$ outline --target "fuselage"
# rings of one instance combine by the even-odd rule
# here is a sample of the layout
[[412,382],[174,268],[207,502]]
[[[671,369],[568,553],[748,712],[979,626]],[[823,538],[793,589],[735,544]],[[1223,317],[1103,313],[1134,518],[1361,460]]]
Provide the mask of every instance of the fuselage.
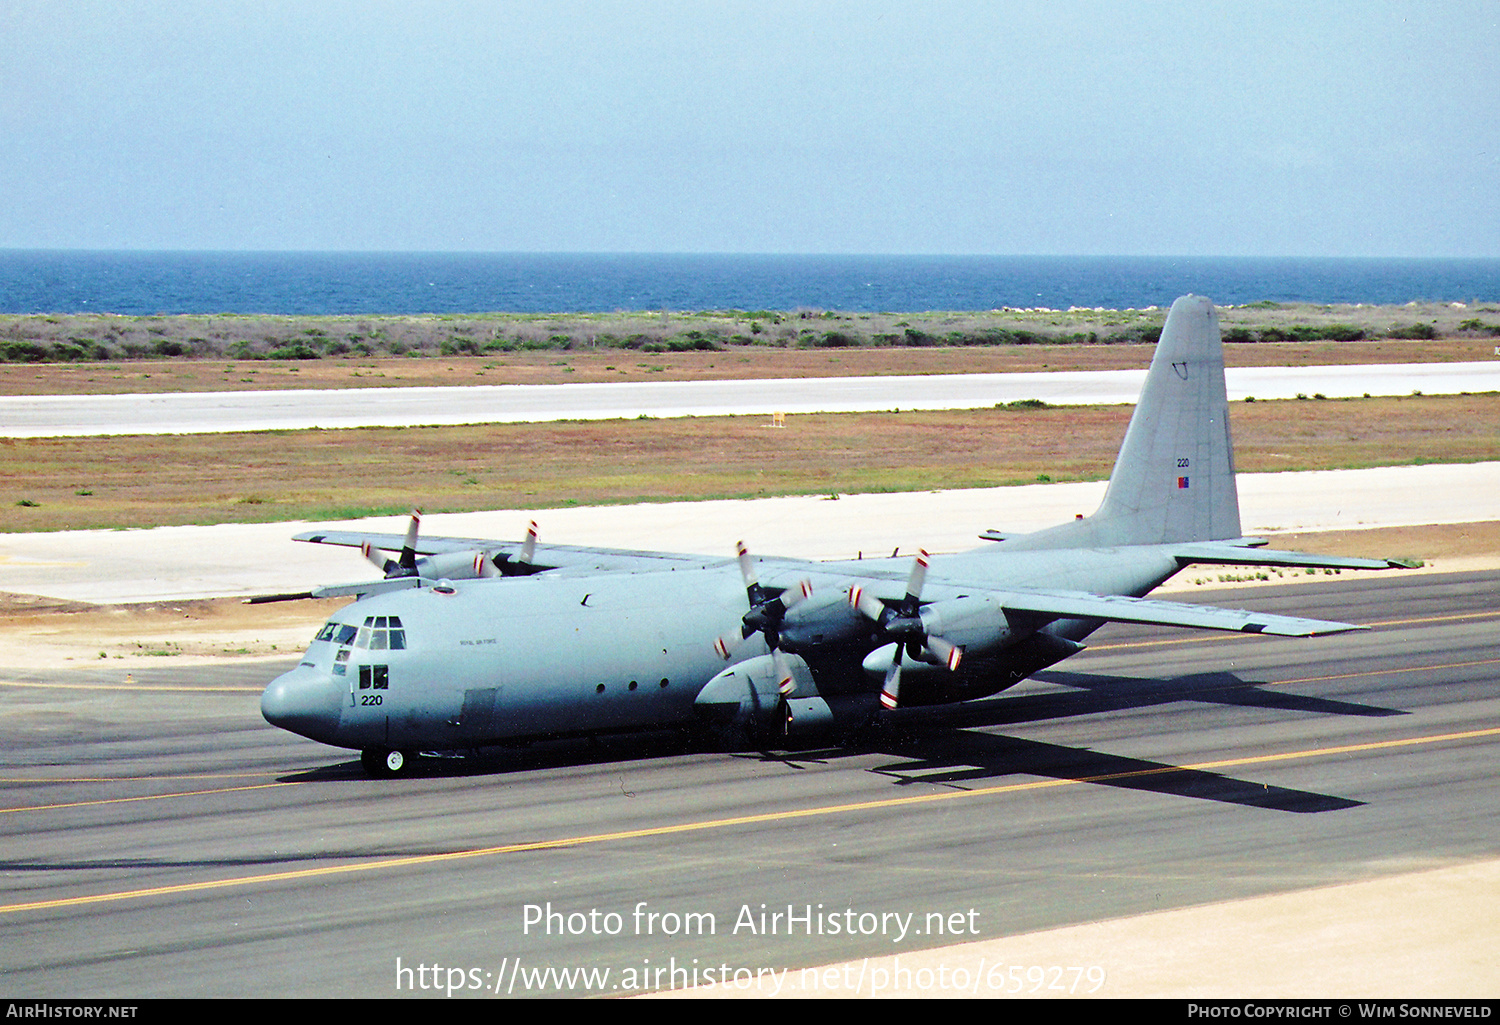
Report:
[[[536,737],[645,729],[695,721],[695,698],[726,665],[713,648],[714,639],[738,627],[747,609],[746,590],[733,561],[707,560],[656,571],[469,580],[405,589],[360,599],[341,610],[319,633],[296,668],[270,683],[262,698],[263,715],[274,724],[327,744],[360,749],[450,750]],[[1000,544],[968,553],[934,558],[923,604],[961,597],[971,589],[1044,586],[1083,589],[1102,594],[1144,594],[1178,568],[1169,555],[1151,548],[1009,552]],[[787,647],[804,655],[823,693],[878,692],[879,680],[821,670],[823,645],[836,646],[846,667],[877,646],[844,597],[852,581],[893,602],[902,595],[910,559],[820,563],[761,560],[762,581],[776,588],[809,578],[815,595],[786,626]],[[1002,673],[1004,659],[980,655],[953,699],[993,692],[1020,678]],[[1099,625],[1095,621],[1061,620],[1040,626],[1048,635],[1077,641]],[[736,663],[766,655],[767,647],[754,634],[733,652]]]

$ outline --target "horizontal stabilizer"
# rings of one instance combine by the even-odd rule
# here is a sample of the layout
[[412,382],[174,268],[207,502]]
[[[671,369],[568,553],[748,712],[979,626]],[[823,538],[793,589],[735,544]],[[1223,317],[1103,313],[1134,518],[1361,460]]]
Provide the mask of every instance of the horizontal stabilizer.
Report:
[[310,593],[312,597],[321,598],[348,596],[366,596],[435,583],[418,577],[400,577],[377,581],[340,585],[315,586]]
[[[293,536],[293,540],[314,543],[358,548],[366,544],[389,551],[400,551],[406,542],[404,535],[332,530],[307,531]],[[460,551],[492,545],[496,543],[479,539],[433,538],[421,537],[413,548],[416,555],[429,555]]]
[[1086,619],[1291,636],[1312,636],[1366,629],[1352,624],[1125,596],[1103,596],[1080,592],[1054,591],[1025,591],[1000,594],[999,599],[1004,611],[1058,618]]
[[252,605],[311,599],[313,595],[311,591],[304,592],[267,594],[253,596],[241,599],[242,604]]
[[1409,568],[1410,564],[1402,560],[1333,556],[1302,552],[1265,549],[1245,545],[1264,544],[1264,540],[1251,538],[1236,542],[1210,542],[1190,543],[1173,546],[1173,553],[1181,565],[1197,564],[1246,565],[1298,568],[1361,569]]
[[359,597],[430,584],[434,582],[415,577],[400,577],[362,583],[320,586],[304,592],[257,595],[242,599],[243,604],[262,604],[278,602],[349,596]]

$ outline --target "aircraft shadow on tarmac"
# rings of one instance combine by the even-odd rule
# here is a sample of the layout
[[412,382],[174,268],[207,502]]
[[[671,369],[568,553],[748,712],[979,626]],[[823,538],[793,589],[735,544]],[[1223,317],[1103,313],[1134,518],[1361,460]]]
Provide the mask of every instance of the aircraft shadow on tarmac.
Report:
[[1327,812],[1359,806],[1363,802],[1236,779],[1215,772],[1018,738],[963,730],[950,730],[915,741],[907,751],[891,750],[891,754],[908,754],[909,760],[876,767],[870,771],[890,777],[900,786],[919,784],[967,789],[992,785],[997,778],[1034,776],[1297,813]]
[[[985,732],[979,729],[1146,708],[1187,701],[1321,715],[1380,717],[1409,714],[1401,710],[1270,690],[1225,671],[1163,679],[1049,672],[1037,675],[1038,682],[1062,685],[1070,690],[992,698],[965,704],[906,709],[857,735],[845,746],[738,752],[740,756],[779,762],[793,768],[857,756],[888,754],[905,760],[868,770],[901,786],[924,784],[964,789],[989,785],[999,778],[1035,776],[1299,813],[1331,811],[1358,806],[1362,802],[1234,779],[1220,773]],[[465,757],[423,759],[415,774],[426,777],[500,775],[568,766],[723,752],[722,746],[677,730],[657,733],[544,741],[527,747],[490,749]],[[281,776],[283,782],[336,782],[366,779],[357,760]]]
[[1224,670],[1169,678],[1145,678],[1046,670],[1033,676],[1034,681],[1073,688],[1072,692],[1014,695],[970,703],[951,709],[943,721],[950,725],[1000,725],[1145,708],[1186,701],[1318,714],[1381,717],[1410,714],[1405,711],[1269,689]]

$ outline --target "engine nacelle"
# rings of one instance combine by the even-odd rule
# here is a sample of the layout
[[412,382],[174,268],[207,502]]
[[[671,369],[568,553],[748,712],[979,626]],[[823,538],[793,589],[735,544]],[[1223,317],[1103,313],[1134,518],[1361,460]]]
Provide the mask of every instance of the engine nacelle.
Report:
[[1018,630],[1009,620],[999,600],[995,597],[979,595],[943,600],[924,607],[921,613],[922,628],[928,636],[939,637],[963,649],[965,656],[983,654],[1015,644],[1031,632],[1024,629]]
[[[903,651],[902,658],[901,704],[903,708],[959,702],[985,697],[1010,687],[1031,675],[1084,649],[1081,643],[1040,631],[1032,633],[1008,645],[977,654],[966,653],[956,673],[946,667],[912,659]],[[874,650],[866,658],[862,666],[873,687],[883,679],[895,655],[894,644]]]
[[821,645],[835,645],[854,641],[868,633],[870,625],[849,605],[846,589],[819,592],[794,606],[784,617],[779,629],[783,647],[788,650],[809,650]]
[[823,737],[833,731],[857,728],[871,720],[879,704],[874,693],[828,696],[820,694],[810,668],[801,657],[783,652],[782,656],[797,688],[783,701],[774,657],[769,654],[750,658],[726,668],[707,683],[695,698],[695,710],[706,723],[732,740],[771,738],[793,741]]
[[416,559],[417,574],[426,579],[473,579],[488,576],[499,576],[499,572],[492,563],[490,554],[481,550],[472,550],[436,554]]

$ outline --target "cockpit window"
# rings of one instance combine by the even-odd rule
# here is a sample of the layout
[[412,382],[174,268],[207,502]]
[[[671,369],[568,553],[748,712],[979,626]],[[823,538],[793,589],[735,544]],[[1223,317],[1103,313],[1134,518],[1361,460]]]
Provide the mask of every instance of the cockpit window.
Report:
[[374,650],[400,650],[405,648],[405,632],[399,617],[394,616],[366,617],[361,627],[330,621],[321,628],[313,641],[331,641],[339,645]]
[[357,628],[351,625],[330,621],[323,626],[315,637],[313,642],[326,642],[331,641],[341,645],[350,645],[357,636]]
[[405,648],[405,632],[398,616],[366,617],[355,641],[355,647],[376,650],[399,650]]

